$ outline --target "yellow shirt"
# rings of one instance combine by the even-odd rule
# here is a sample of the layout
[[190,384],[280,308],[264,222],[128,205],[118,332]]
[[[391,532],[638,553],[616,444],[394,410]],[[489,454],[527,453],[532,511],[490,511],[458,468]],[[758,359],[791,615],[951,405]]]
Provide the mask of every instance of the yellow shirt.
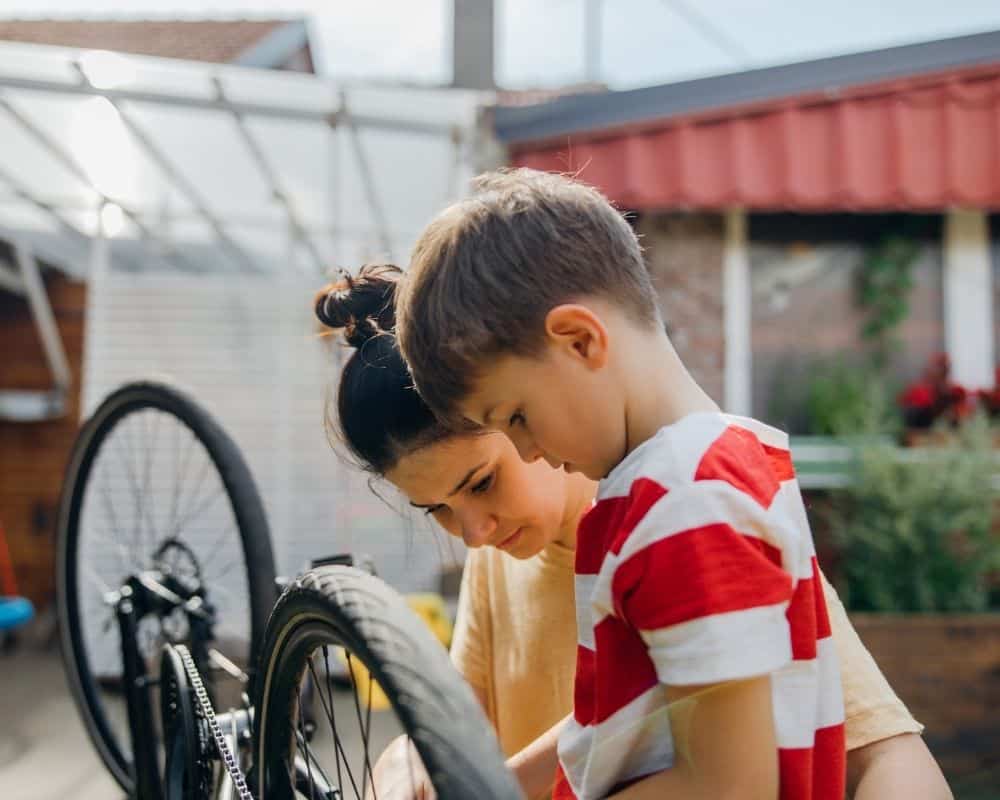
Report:
[[[574,598],[574,552],[554,543],[531,559],[519,561],[493,548],[481,548],[469,551],[462,579],[457,618],[451,651],[452,661],[469,683],[483,691],[487,701],[487,715],[496,729],[501,746],[507,756],[516,753],[572,711],[577,638]],[[838,595],[823,577],[824,591],[840,665],[845,705],[847,749],[853,749],[903,733],[920,732],[924,729],[910,714],[889,685],[851,625]]]

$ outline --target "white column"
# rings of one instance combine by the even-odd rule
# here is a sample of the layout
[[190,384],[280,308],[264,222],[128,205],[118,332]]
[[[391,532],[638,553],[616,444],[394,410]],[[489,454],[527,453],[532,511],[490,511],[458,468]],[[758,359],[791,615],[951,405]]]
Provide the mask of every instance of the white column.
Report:
[[103,203],[95,209],[96,220],[89,250],[85,314],[84,349],[82,361],[80,419],[84,419],[92,413],[103,399],[108,389],[104,372],[107,364],[106,343],[107,334],[105,309],[111,300],[109,283],[110,263],[109,244],[102,219]]
[[994,380],[994,338],[993,295],[988,218],[982,210],[956,210],[948,211],[944,229],[944,260],[943,291],[945,346],[951,362],[951,376],[954,381],[970,389],[992,387]]
[[725,347],[724,358],[724,410],[732,414],[751,415],[752,379],[751,327],[751,302],[746,212],[739,207],[726,211],[723,263],[723,301]]

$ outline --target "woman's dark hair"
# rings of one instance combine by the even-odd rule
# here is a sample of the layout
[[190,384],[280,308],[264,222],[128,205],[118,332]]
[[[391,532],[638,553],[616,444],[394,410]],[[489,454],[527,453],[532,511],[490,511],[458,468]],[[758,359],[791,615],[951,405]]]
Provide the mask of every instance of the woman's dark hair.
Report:
[[343,272],[340,279],[322,288],[315,297],[315,314],[324,327],[343,331],[344,341],[354,349],[342,371],[336,403],[337,419],[333,419],[333,403],[328,404],[326,418],[328,432],[336,432],[363,468],[382,476],[408,453],[449,436],[450,432],[439,422],[415,390],[412,379],[398,348],[394,333],[396,288],[403,271],[391,264],[364,265],[356,277]]

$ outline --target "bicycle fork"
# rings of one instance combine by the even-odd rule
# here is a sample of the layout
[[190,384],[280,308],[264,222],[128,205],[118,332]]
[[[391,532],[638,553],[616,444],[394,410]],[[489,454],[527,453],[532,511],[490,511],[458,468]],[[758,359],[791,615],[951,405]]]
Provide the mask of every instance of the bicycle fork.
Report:
[[121,639],[125,683],[124,687],[130,735],[132,744],[135,800],[163,800],[156,749],[150,744],[156,741],[149,688],[150,680],[138,646],[138,627],[140,618],[132,589],[128,584],[119,590],[115,608]]

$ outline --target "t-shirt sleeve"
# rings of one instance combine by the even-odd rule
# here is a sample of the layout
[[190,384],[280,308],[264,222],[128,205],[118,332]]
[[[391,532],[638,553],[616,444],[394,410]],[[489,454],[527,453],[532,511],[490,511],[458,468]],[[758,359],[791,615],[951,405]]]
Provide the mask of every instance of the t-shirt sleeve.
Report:
[[778,502],[766,508],[755,497],[725,481],[704,480],[671,488],[652,504],[622,542],[611,582],[611,597],[615,613],[641,634],[661,682],[670,685],[708,684],[765,675],[787,664],[792,657],[791,636],[786,612],[794,590],[794,577],[782,567],[786,549],[800,538]]
[[492,662],[491,653],[491,625],[488,584],[488,564],[485,550],[475,549],[468,552],[461,581],[456,619],[450,651],[452,663],[469,684],[488,691],[491,687],[489,666]]
[[854,629],[836,592],[823,575],[822,581],[835,647],[839,660],[844,699],[846,744],[848,751],[904,733],[921,733],[924,727],[914,719],[904,704],[895,693]]

